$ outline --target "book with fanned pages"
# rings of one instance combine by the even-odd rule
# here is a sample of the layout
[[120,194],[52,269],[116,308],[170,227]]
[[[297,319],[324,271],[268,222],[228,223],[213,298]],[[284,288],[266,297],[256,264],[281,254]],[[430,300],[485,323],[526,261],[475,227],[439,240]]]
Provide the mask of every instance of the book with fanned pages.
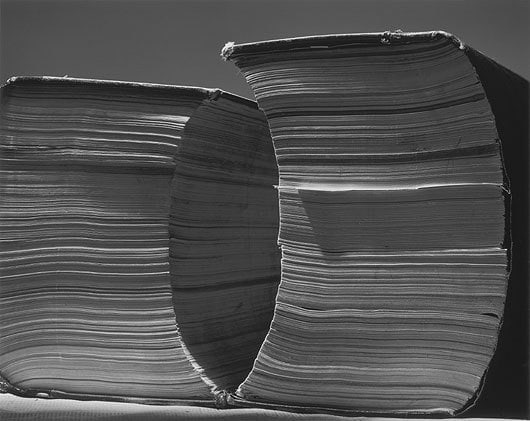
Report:
[[12,78],[2,89],[0,161],[0,368],[4,389],[24,395],[212,405],[221,391],[234,389],[247,375],[270,324],[279,275],[277,176],[277,167],[265,118],[254,102],[219,90],[64,78]]
[[24,396],[210,406],[270,408],[292,411],[357,415],[454,415],[472,407],[491,382],[486,374],[507,342],[521,340],[514,326],[528,293],[527,274],[528,183],[527,179],[528,83],[445,32],[397,32],[319,36],[235,45],[229,42],[221,54],[236,64],[254,91],[258,103],[217,89],[52,77],[13,77],[1,90],[0,135],[0,390]]
[[[281,277],[272,324],[249,375],[230,398],[233,404],[349,411],[368,414],[456,414],[474,405],[496,348],[504,311],[510,267],[517,271],[506,306],[522,304],[517,295],[528,293],[525,271],[527,174],[523,171],[525,156],[516,156],[528,141],[528,83],[445,32],[402,33],[394,32],[306,37],[236,45],[228,42],[220,54],[241,69],[269,123],[279,169]],[[504,168],[503,153],[511,161]],[[510,208],[511,192],[517,205]],[[510,232],[510,211],[514,229]]]

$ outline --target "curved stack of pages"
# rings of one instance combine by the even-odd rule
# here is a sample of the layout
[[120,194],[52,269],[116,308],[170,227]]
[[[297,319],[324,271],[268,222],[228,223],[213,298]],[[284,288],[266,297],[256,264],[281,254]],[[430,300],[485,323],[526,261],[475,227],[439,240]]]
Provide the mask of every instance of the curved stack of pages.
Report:
[[282,250],[282,275],[272,325],[251,372],[234,395],[233,403],[244,405],[266,404],[375,413],[453,413],[471,404],[477,396],[497,343],[507,286],[507,241],[505,237],[505,193],[501,152],[494,116],[482,85],[461,43],[446,33],[397,33],[313,37],[237,45],[227,44],[222,55],[235,62],[245,76],[268,120],[280,169],[280,242]]
[[182,337],[196,368],[214,391],[235,390],[248,374],[270,325],[279,279],[280,255],[277,243],[278,224],[277,169],[273,148],[265,118],[254,102],[226,96],[207,103],[197,110],[185,129],[185,140],[177,150],[175,176],[173,180],[170,222],[171,245],[170,249],[171,275],[176,315]]
[[[208,352],[227,361],[229,370],[244,357],[225,353],[240,345],[250,359],[258,350],[270,321],[279,271],[276,240],[278,225],[275,160],[264,117],[252,102],[216,90],[57,78],[15,78],[2,88],[2,111],[0,153],[0,374],[13,392],[29,395],[45,392],[52,396],[123,398],[154,401],[158,399],[191,402],[214,402],[212,391],[179,336],[173,306],[183,305],[184,314],[192,303],[196,311],[184,318],[184,331],[195,321],[211,317],[211,328],[224,332],[201,339]],[[200,107],[217,109],[225,120],[203,113],[190,130],[198,144],[185,146],[185,128]],[[186,153],[177,154],[179,148],[199,154],[205,160],[187,174],[174,172],[177,165],[186,159]],[[222,200],[229,202],[236,196],[241,213],[230,213],[232,224],[241,226],[236,236],[223,217]],[[178,224],[183,233],[169,241],[169,209],[181,210],[178,200],[186,201],[186,214],[177,213],[172,229]],[[223,158],[217,175],[207,174],[208,160],[219,159],[222,153],[231,158]],[[177,288],[187,287],[183,299],[176,294],[173,301],[170,279],[170,253],[173,257],[171,273]],[[208,204],[204,179],[212,191],[228,196]],[[223,302],[229,314],[219,321],[209,310],[217,311]],[[182,244],[188,237],[201,240],[200,247]],[[218,214],[219,220],[205,221],[203,214]],[[221,228],[209,232],[203,224],[216,223]],[[248,245],[255,232],[261,233],[261,241]],[[231,194],[230,187],[235,176],[240,182]],[[199,239],[193,230],[202,228],[206,235]],[[263,307],[256,310],[248,305],[257,302]],[[197,359],[207,370],[209,360]],[[207,282],[217,288],[202,290]],[[248,285],[260,284],[250,293]],[[208,272],[215,280],[203,279]],[[237,308],[242,317],[231,314]],[[259,200],[269,201],[261,208]]]

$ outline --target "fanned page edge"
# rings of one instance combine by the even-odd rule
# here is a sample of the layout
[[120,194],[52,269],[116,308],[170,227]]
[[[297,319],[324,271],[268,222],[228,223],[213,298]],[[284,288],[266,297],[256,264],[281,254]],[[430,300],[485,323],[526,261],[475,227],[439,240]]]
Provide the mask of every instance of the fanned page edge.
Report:
[[[184,336],[180,332],[180,327],[178,323],[178,315],[177,318],[177,326],[179,330],[179,341],[187,358],[194,370],[199,376],[210,391],[214,400],[214,407],[218,409],[225,409],[230,408],[229,397],[231,392],[227,389],[219,388],[197,361],[182,337]],[[200,114],[201,107],[207,107],[220,99],[224,99],[240,105],[247,106],[253,110],[263,114],[263,120],[267,119],[258,106],[257,102],[246,98],[220,89],[215,89],[209,96],[205,98],[190,117],[183,132],[183,140],[187,140],[187,131],[193,124],[188,125],[196,114]],[[270,137],[270,132],[267,124],[266,129]],[[173,184],[176,178],[174,174],[172,181]],[[269,138],[272,148],[272,140]],[[264,344],[262,342],[259,349]],[[270,323],[267,331],[270,329]],[[274,161],[276,159],[274,154]]]
[[[299,50],[347,48],[358,45],[400,45],[446,39],[453,43],[456,48],[462,51],[470,63],[490,105],[491,115],[497,120],[489,97],[474,63],[469,56],[471,51],[483,58],[493,67],[501,69],[525,81],[525,79],[507,69],[463,43],[459,38],[448,32],[439,30],[416,32],[405,32],[399,30],[370,33],[336,34],[290,38],[248,43],[237,44],[231,41],[226,43],[222,49],[220,55],[223,60],[228,61],[232,60],[237,61],[240,56],[244,55],[248,56]],[[475,406],[483,390],[487,375],[497,349],[499,336],[503,325],[505,305],[497,332],[497,339],[494,352],[488,366],[485,370],[478,387],[473,396],[461,408],[454,411],[449,411],[445,409],[434,409],[430,411],[385,411],[380,413],[318,407],[306,407],[291,405],[281,405],[247,400],[236,392],[229,395],[228,403],[235,406],[248,407],[256,407],[297,412],[314,413],[322,412],[331,414],[382,416],[424,415],[431,416],[456,416],[464,413]],[[497,129],[497,142],[500,152],[502,165],[505,214],[505,236],[503,244],[506,250],[508,260],[506,275],[506,291],[512,268],[511,264],[513,244],[511,234],[511,219],[512,197],[510,189],[510,181],[507,174],[502,145],[503,141]]]
[[[221,97],[258,110],[256,102],[241,96],[219,89],[208,88],[180,85],[172,85],[110,80],[77,78],[49,76],[13,76],[0,86],[0,97],[3,103],[9,99],[9,89],[15,85],[33,85],[44,84],[62,86],[78,86],[112,88],[128,88],[142,91],[172,93],[176,95],[183,95],[200,100],[199,104],[190,117],[189,122],[197,110],[210,101],[215,101]],[[187,348],[178,329],[178,322],[175,315],[175,321],[178,334],[177,339],[181,345],[192,368],[211,392],[211,399],[206,400],[200,399],[192,399],[137,397],[115,394],[117,395],[66,392],[54,389],[43,389],[23,388],[11,383],[0,370],[0,393],[8,393],[22,397],[30,398],[87,400],[98,401],[107,401],[156,405],[180,405],[199,406],[217,408],[227,408],[227,392],[223,391],[214,392],[210,381],[198,371],[192,355],[187,352]]]

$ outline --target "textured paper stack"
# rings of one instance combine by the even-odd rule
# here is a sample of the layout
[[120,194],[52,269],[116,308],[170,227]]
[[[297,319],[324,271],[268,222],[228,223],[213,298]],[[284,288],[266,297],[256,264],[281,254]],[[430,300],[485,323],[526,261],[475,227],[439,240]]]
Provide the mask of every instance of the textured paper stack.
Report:
[[473,401],[495,349],[506,294],[507,276],[507,243],[505,237],[505,195],[501,151],[493,113],[472,64],[456,39],[443,33],[407,34],[397,33],[315,37],[226,46],[222,53],[241,69],[267,117],[271,130],[280,173],[280,242],[282,249],[282,277],[271,328],[251,373],[235,394],[235,402],[343,409],[371,413],[453,413]]
[[[1,162],[0,372],[13,391],[24,394],[43,392],[53,395],[158,400],[213,401],[212,385],[204,382],[201,369],[219,368],[215,357],[224,354],[230,370],[250,364],[267,330],[279,274],[279,260],[276,242],[277,227],[276,164],[264,118],[254,103],[217,90],[51,78],[16,78],[2,89]],[[194,361],[181,337],[190,337],[190,348],[208,349],[214,361],[199,353]],[[174,306],[184,323],[178,334]],[[186,139],[185,125],[189,124],[193,139]],[[208,335],[200,337],[200,329],[206,329]],[[250,241],[259,233],[260,242]],[[216,174],[211,160],[217,160]],[[201,113],[196,122],[193,113]]]

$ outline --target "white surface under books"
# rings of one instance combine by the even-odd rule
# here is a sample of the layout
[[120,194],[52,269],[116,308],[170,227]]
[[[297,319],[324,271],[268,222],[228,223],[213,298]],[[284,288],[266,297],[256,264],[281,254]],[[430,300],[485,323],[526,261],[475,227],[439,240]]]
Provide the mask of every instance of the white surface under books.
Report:
[[[298,414],[273,410],[243,408],[239,409],[218,409],[188,406],[158,406],[112,402],[84,401],[57,399],[24,398],[8,394],[0,394],[0,420],[5,421],[67,421],[140,420],[144,421],[153,420],[290,420],[326,420],[337,421],[344,420],[371,421],[384,420],[389,421],[398,419],[394,418],[345,417],[320,414]],[[469,418],[468,421],[478,421],[483,419],[477,418]]]

